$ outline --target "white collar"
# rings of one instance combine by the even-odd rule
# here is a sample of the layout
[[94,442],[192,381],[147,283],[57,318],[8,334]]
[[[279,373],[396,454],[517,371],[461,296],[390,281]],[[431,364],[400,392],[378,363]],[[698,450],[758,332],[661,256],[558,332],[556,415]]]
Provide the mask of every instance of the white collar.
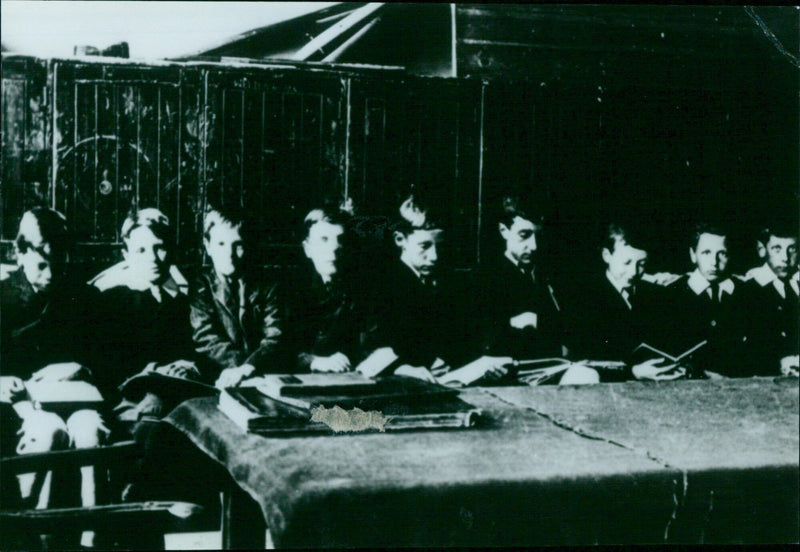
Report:
[[778,279],[777,275],[772,270],[766,262],[764,265],[752,269],[749,273],[752,279],[756,281],[759,285],[763,287]]
[[532,265],[529,270],[521,267],[519,262],[506,250],[504,253],[505,257],[519,270],[525,270],[535,277],[535,265]]
[[[607,279],[611,284],[617,291],[618,293],[622,294],[624,287],[618,282],[613,279],[610,274],[608,270],[607,270],[605,274]],[[633,285],[629,286],[633,288]]]
[[419,281],[422,281],[422,275],[414,268],[409,264],[407,263],[401,258],[401,260],[405,266],[409,268]]
[[[785,297],[785,287],[784,282],[780,280],[767,263],[763,265],[750,270],[747,274],[762,287],[764,287],[772,283],[781,295]],[[796,294],[800,295],[800,272],[796,271],[788,281]]]
[[[699,295],[709,288],[711,285],[705,277],[703,277],[699,270],[695,269],[690,275],[688,279],[688,285],[693,292],[697,295]],[[729,278],[718,282],[721,296],[724,293],[733,294],[735,283]]]
[[519,268],[519,262],[512,256],[508,250],[504,251],[504,256],[517,268]]

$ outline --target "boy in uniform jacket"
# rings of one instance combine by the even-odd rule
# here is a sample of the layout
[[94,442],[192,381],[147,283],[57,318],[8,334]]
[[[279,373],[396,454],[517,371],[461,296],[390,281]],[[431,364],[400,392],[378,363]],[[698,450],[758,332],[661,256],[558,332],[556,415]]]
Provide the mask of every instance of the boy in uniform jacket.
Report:
[[204,247],[213,264],[199,276],[191,293],[191,322],[195,352],[204,358],[209,372],[206,376],[219,388],[232,387],[255,372],[282,371],[275,358],[275,350],[281,333],[275,285],[267,285],[254,275],[254,269],[247,264],[250,249],[253,245],[249,223],[240,207],[226,205],[208,211],[204,221]]

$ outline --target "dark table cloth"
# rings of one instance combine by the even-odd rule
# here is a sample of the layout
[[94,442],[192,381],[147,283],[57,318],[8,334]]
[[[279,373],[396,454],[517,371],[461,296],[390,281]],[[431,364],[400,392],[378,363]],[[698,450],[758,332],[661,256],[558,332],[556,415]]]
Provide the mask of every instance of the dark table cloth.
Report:
[[[479,429],[280,438],[268,438],[244,433],[217,409],[214,398],[188,400],[166,419],[230,472],[237,484],[259,505],[276,546],[577,545],[581,544],[734,541],[741,540],[766,541],[797,540],[798,398],[796,383],[765,379],[741,382],[680,382],[652,385],[635,383],[574,387],[529,387],[469,389],[462,398],[487,412],[489,421]],[[737,527],[752,522],[760,524],[755,529],[719,533],[729,523]],[[774,521],[763,528],[765,515],[775,510]],[[719,493],[709,508],[709,492]],[[771,495],[774,503],[758,503]]]

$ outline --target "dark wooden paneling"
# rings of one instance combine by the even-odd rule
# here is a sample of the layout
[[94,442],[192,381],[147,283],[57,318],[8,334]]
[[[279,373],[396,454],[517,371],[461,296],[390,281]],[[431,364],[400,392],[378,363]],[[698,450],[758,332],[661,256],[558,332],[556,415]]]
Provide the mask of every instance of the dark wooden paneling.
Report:
[[[570,79],[532,81],[416,78],[383,71],[374,75],[304,69],[209,65],[153,65],[73,61],[38,62],[17,56],[3,61],[3,126],[2,245],[7,253],[23,210],[37,204],[53,204],[70,218],[80,242],[78,259],[92,259],[101,266],[117,258],[121,222],[131,205],[160,207],[176,226],[181,264],[192,265],[202,260],[202,212],[208,201],[240,199],[260,215],[269,266],[300,262],[300,223],[307,210],[327,197],[353,198],[359,215],[395,216],[399,203],[412,189],[431,195],[449,227],[448,252],[458,268],[468,268],[500,248],[493,211],[504,190],[543,191],[554,201],[558,265],[568,272],[591,270],[593,226],[611,209],[629,205],[667,236],[653,251],[654,268],[684,267],[683,233],[691,218],[717,212],[741,222],[742,234],[797,192],[798,155],[797,83],[778,87],[767,70],[758,86],[736,87],[719,76],[727,67],[691,77],[699,65],[657,67],[657,55],[641,53],[641,60],[651,58],[654,81],[643,83],[604,73],[604,66],[568,65],[577,59],[561,57],[558,66],[532,55],[533,66],[573,73]],[[698,86],[705,80],[720,80],[717,86]],[[607,69],[623,70],[625,58]],[[755,259],[740,254],[741,266]]]
[[[0,191],[0,219],[2,223],[0,238],[5,241],[14,239],[21,215],[27,209],[41,205],[48,205],[52,197],[50,188],[49,171],[50,148],[49,105],[46,86],[46,65],[35,60],[14,60],[9,63],[3,62],[2,99],[2,179],[3,185]],[[10,248],[6,246],[0,249],[0,256],[5,260],[9,260]]]
[[[193,194],[181,194],[182,181],[200,182],[190,177],[196,172],[203,147],[190,135],[203,125],[198,124],[199,88],[194,82],[183,83],[183,69],[178,67],[116,66],[55,62],[55,92],[58,114],[56,129],[59,137],[56,173],[56,206],[67,215],[72,224],[77,242],[77,258],[108,263],[119,257],[116,251],[120,245],[119,230],[128,211],[133,208],[154,207],[161,209],[177,227],[178,234],[188,238],[197,235],[196,222],[190,203]],[[178,259],[192,258],[198,247],[187,240]]]
[[322,73],[301,75],[285,71],[230,70],[217,69],[208,71],[207,104],[212,115],[206,161],[206,201],[244,201],[247,207],[255,209],[260,218],[260,227],[266,230],[262,243],[267,249],[267,264],[299,262],[300,225],[307,211],[327,197],[344,198],[344,160],[345,125],[342,119],[346,102],[344,83],[338,76]]
[[733,87],[760,87],[764,79],[775,80],[775,86],[787,87],[796,85],[796,49],[791,49],[799,32],[796,10],[787,6],[780,12],[764,12],[782,37],[789,35],[793,38],[786,41],[790,54],[783,55],[770,37],[772,31],[763,31],[743,6],[655,6],[499,5],[458,5],[456,12],[458,76],[541,82],[563,81],[578,84],[602,84],[607,87],[642,85],[676,90],[690,88],[724,90]]
[[349,179],[350,195],[363,213],[395,217],[400,204],[412,190],[428,196],[434,207],[442,211],[449,231],[448,249],[458,267],[474,266],[477,252],[479,166],[478,162],[480,83],[456,83],[440,80],[374,81],[376,80],[352,80],[351,101]]

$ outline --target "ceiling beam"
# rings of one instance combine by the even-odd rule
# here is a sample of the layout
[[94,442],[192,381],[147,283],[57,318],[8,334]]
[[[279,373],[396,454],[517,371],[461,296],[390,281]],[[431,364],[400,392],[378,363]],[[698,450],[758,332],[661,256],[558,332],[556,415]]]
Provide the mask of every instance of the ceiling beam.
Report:
[[292,59],[299,61],[303,61],[307,60],[322,49],[338,39],[372,15],[384,5],[384,3],[370,3],[354,11],[342,20],[328,28],[317,36],[295,53]]

